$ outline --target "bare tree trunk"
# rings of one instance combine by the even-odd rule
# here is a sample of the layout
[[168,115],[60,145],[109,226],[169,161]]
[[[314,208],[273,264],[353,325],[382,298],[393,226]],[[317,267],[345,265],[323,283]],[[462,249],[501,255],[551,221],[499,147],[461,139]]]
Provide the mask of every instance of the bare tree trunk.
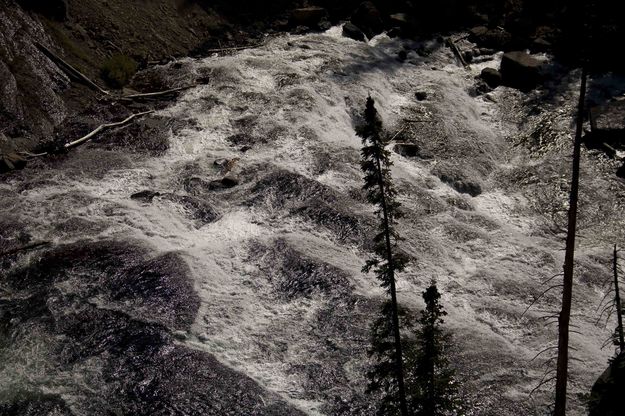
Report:
[[579,187],[581,145],[584,117],[584,108],[586,89],[587,73],[585,65],[582,69],[582,75],[578,108],[577,121],[574,145],[572,176],[568,216],[568,224],[564,268],[564,277],[562,297],[562,307],[559,317],[558,353],[557,360],[554,416],[566,416],[566,410],[568,366],[569,350],[569,331],[572,297],[575,243]]
[[[398,309],[394,271],[394,268],[390,235],[390,225],[388,215],[388,209],[386,199],[384,182],[381,168],[380,155],[376,152],[376,161],[378,173],[378,183],[381,194],[381,200],[383,215],[383,220],[388,268],[392,309],[392,316],[396,356],[396,374],[399,393],[401,416],[408,416],[408,412],[403,371],[403,358],[398,313]],[[378,144],[378,148],[383,145]]]
[[613,260],[614,286],[615,292],[615,304],[617,311],[617,320],[618,324],[617,329],[619,337],[619,347],[621,352],[625,351],[625,339],[623,329],[622,314],[622,310],[619,287],[618,272],[618,260],[617,247],[615,243],[614,247]]

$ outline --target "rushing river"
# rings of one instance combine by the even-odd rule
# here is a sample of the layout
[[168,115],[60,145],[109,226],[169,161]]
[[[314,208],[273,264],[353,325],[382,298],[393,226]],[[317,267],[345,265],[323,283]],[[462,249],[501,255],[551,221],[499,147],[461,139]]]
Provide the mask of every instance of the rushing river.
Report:
[[[572,128],[579,74],[575,71],[552,83],[553,95],[525,94],[502,87],[486,95],[475,95],[476,76],[484,66],[496,66],[497,54],[467,69],[458,66],[450,50],[438,41],[412,45],[380,36],[367,44],[340,37],[340,27],[326,33],[275,37],[259,47],[224,56],[182,60],[147,71],[174,86],[198,84],[140,123],[158,120],[168,134],[156,152],[109,142],[106,135],[63,156],[50,158],[0,180],[0,238],[7,248],[31,241],[52,241],[48,247],[3,259],[0,286],[0,401],[14,414],[132,415],[372,415],[373,398],[365,396],[369,327],[384,296],[374,276],[361,274],[376,219],[364,197],[359,162],[361,143],[353,129],[370,93],[390,134],[398,133],[394,142],[417,145],[393,155],[393,176],[405,214],[398,228],[405,240],[401,247],[413,260],[398,278],[399,300],[416,313],[422,307],[421,292],[432,278],[437,279],[448,314],[446,325],[454,337],[453,363],[476,415],[542,415],[551,400],[549,385],[528,396],[555,362],[544,363],[555,351],[533,356],[556,343],[556,324],[547,316],[559,307],[559,291],[551,292],[524,315],[525,308],[547,287],[540,283],[562,270]],[[625,187],[613,174],[616,164],[599,153],[584,152],[572,343],[570,415],[585,414],[578,393],[587,393],[612,353],[611,345],[601,350],[614,325],[597,322],[603,282],[610,279],[611,244],[625,243],[623,222]],[[409,51],[405,60],[397,59],[402,48]]]

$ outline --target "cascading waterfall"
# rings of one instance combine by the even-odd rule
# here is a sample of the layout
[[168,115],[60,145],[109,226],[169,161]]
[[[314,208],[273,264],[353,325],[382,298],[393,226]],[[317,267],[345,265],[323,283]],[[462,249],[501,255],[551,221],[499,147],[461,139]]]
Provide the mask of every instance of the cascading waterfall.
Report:
[[[0,400],[42,395],[38,400],[81,415],[115,412],[138,414],[372,414],[373,399],[364,394],[370,324],[384,296],[374,277],[360,273],[370,246],[373,212],[364,199],[359,161],[360,141],[353,130],[368,94],[374,97],[389,134],[399,132],[395,142],[416,144],[415,158],[394,154],[393,175],[405,215],[398,228],[405,239],[402,248],[413,260],[398,279],[399,301],[416,312],[421,306],[421,292],[432,277],[438,280],[457,348],[453,359],[477,415],[530,415],[551,401],[547,389],[527,399],[547,368],[531,357],[556,342],[555,328],[540,317],[559,306],[555,293],[522,317],[523,310],[542,289],[539,282],[561,271],[563,241],[556,228],[567,197],[569,138],[576,86],[563,83],[555,100],[529,106],[531,98],[504,87],[485,95],[471,94],[476,75],[497,56],[464,70],[441,41],[409,45],[382,35],[365,44],[341,37],[339,27],[325,33],[271,38],[263,46],[227,56],[187,59],[149,70],[180,86],[203,81],[151,117],[172,121],[167,150],[160,156],[126,151],[99,140],[64,156],[0,181],[0,208],[5,214],[2,237],[13,241],[22,235],[55,243],[47,254],[33,253],[5,263],[0,298],[2,330],[7,337],[0,345]],[[623,240],[623,187],[609,174],[611,163],[595,153],[585,153],[578,283],[576,288],[574,354],[580,361],[571,363],[573,393],[586,393],[610,354],[600,348],[610,331],[595,323],[603,276],[609,279],[610,244]],[[404,62],[396,57],[404,47],[410,50]],[[583,414],[583,404],[576,402],[572,414]],[[416,91],[425,92],[426,100],[416,100]],[[130,196],[147,190],[142,199]]]

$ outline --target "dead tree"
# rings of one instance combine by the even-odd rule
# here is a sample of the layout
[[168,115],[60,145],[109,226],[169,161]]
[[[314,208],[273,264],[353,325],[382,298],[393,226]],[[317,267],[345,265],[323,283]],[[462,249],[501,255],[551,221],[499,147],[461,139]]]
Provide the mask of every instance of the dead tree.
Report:
[[581,147],[583,128],[587,73],[585,65],[582,69],[581,81],[576,128],[574,144],[571,188],[569,200],[568,221],[565,256],[561,311],[558,320],[559,325],[557,366],[556,373],[555,401],[554,416],[565,416],[566,412],[567,386],[569,354],[569,330],[571,314],[575,244],[578,204]]
[[617,337],[616,342],[621,352],[625,351],[625,339],[623,329],[622,313],[623,311],[621,304],[620,294],[619,287],[618,264],[618,251],[615,243],[613,254],[613,264],[614,286],[614,290],[615,294],[614,301],[616,310],[617,318],[617,322],[616,335]]

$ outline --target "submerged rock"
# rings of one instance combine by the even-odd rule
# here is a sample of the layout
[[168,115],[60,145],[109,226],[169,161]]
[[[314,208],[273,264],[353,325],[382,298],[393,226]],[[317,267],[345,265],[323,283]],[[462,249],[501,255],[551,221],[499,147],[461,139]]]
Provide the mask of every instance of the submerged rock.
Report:
[[252,247],[251,254],[261,259],[260,268],[272,282],[279,296],[291,300],[303,297],[310,297],[316,294],[321,294],[329,298],[344,296],[352,290],[348,275],[340,269],[318,260],[310,258],[295,250],[283,239],[278,239],[269,247],[258,245]]
[[[171,252],[151,258],[148,250],[132,243],[112,241],[94,243],[83,242],[58,247],[44,255],[40,260],[11,273],[5,278],[6,290],[19,291],[20,296],[0,299],[0,330],[3,336],[0,351],[3,355],[36,342],[42,344],[42,354],[35,351],[29,356],[46,368],[45,383],[54,383],[71,397],[71,410],[62,397],[32,392],[17,394],[0,403],[0,414],[36,416],[120,414],[144,416],[160,414],[243,415],[302,415],[298,411],[248,377],[222,364],[210,354],[174,343],[176,337],[181,341],[194,321],[199,307],[199,299],[194,291],[188,267],[180,255]],[[97,377],[89,377],[86,388],[72,384],[67,372],[71,368],[83,375],[96,364]],[[29,385],[36,389],[46,387],[34,377]]]
[[148,190],[144,190],[133,194],[130,197],[131,199],[136,200],[143,201],[141,202],[151,203],[153,199],[154,198],[161,195],[159,192],[152,191]]
[[163,198],[167,199],[182,206],[188,213],[191,218],[195,220],[198,227],[214,222],[219,218],[219,214],[213,206],[208,202],[199,198],[191,196],[171,194],[163,194]]

